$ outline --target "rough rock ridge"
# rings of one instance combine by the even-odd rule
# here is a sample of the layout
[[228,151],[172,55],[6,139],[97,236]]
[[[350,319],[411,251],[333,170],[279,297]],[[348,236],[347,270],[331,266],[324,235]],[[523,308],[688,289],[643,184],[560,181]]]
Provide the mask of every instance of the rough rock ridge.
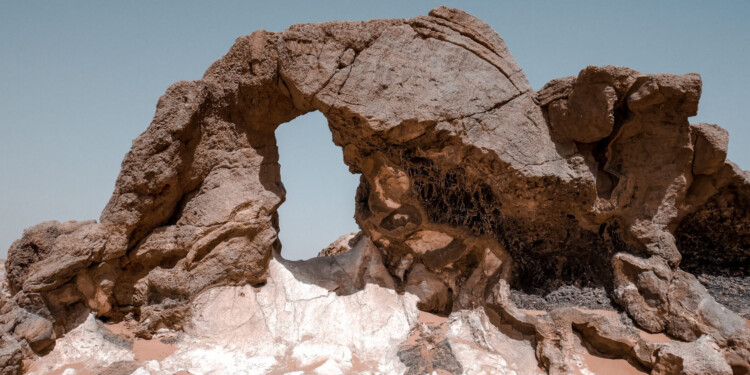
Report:
[[[535,93],[500,37],[482,21],[459,10],[440,7],[416,18],[295,25],[280,33],[258,31],[238,39],[228,53],[210,67],[201,80],[173,84],[159,101],[151,126],[135,140],[125,159],[113,193],[98,222],[45,222],[29,229],[11,246],[0,303],[0,374],[15,374],[64,350],[65,335],[83,327],[94,333],[90,313],[101,320],[134,322],[136,336],[147,339],[162,330],[182,331],[209,346],[215,321],[209,312],[233,301],[254,305],[252,298],[271,297],[285,284],[308,290],[286,296],[286,303],[263,305],[256,315],[229,314],[237,323],[273,315],[282,320],[269,335],[258,335],[255,324],[237,338],[257,349],[257,339],[283,341],[251,359],[273,358],[254,366],[260,374],[278,365],[288,349],[297,364],[277,369],[390,373],[441,371],[456,373],[586,373],[585,354],[627,362],[633,369],[658,374],[750,374],[750,329],[745,320],[716,301],[709,292],[731,277],[747,281],[750,257],[750,175],[726,159],[727,133],[717,125],[688,123],[697,112],[702,85],[699,75],[644,74],[621,66],[585,67],[578,75],[554,80]],[[295,265],[280,258],[277,209],[284,200],[274,130],[281,124],[314,109],[323,113],[352,173],[361,174],[354,215],[364,235],[336,242],[318,258]],[[376,346],[361,346],[356,336],[328,363],[305,351],[308,337],[292,331],[314,313],[282,319],[289,305],[316,296],[347,305],[347,297],[372,298],[380,292],[388,294],[383,309],[399,307],[363,338],[391,333],[387,347],[396,351],[358,367]],[[520,369],[494,349],[513,337],[526,343],[537,362],[535,370]],[[205,348],[136,370],[139,374],[189,370],[177,367],[207,358]],[[519,309],[520,295],[545,298],[543,314]],[[665,333],[675,342],[653,344],[638,334],[637,327],[652,334]],[[418,323],[416,309],[446,317],[448,323]],[[719,299],[731,306],[747,306],[747,292]],[[596,295],[600,306],[622,313],[593,312],[583,295]],[[557,306],[562,291],[590,289]],[[225,363],[246,363],[229,352]],[[699,280],[720,280],[707,289]],[[430,358],[418,355],[426,351],[440,355]],[[517,344],[519,359],[528,352]],[[341,308],[348,314],[356,314],[357,308]],[[215,332],[233,331],[218,325]]]

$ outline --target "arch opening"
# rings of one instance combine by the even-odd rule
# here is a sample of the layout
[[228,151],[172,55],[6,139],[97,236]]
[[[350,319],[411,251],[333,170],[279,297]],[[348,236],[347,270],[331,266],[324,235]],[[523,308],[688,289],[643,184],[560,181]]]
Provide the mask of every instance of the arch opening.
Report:
[[359,181],[359,175],[350,173],[343,159],[342,149],[332,142],[328,121],[321,112],[313,111],[281,125],[275,131],[281,169],[281,178],[286,194],[286,199],[278,209],[279,221],[279,239],[282,245],[281,254],[287,260],[301,260],[315,257],[319,252],[342,235],[361,230],[354,219],[355,205],[355,195]]

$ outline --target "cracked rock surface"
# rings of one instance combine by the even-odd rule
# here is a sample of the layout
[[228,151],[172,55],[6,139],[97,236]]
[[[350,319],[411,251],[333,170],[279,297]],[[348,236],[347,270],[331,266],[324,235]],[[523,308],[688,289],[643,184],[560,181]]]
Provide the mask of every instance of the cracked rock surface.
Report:
[[[231,373],[241,368],[251,372],[459,373],[592,374],[594,360],[622,361],[632,371],[660,374],[750,374],[750,327],[739,314],[747,314],[750,252],[750,175],[726,159],[727,132],[713,124],[690,124],[688,118],[697,113],[701,90],[700,75],[645,74],[622,66],[584,67],[578,75],[554,80],[536,93],[499,35],[479,19],[456,9],[440,7],[416,18],[294,25],[279,34],[261,30],[239,38],[227,54],[210,66],[201,80],[175,82],[158,101],[153,123],[135,140],[124,160],[113,194],[98,221],[42,223],[28,229],[10,248],[0,296],[0,374],[16,374],[61,357],[79,334],[99,341],[97,321],[128,322],[138,340],[151,340],[171,331],[179,339],[178,350],[166,358],[139,363],[133,373]],[[285,201],[274,131],[279,125],[312,110],[322,112],[351,172],[361,174],[354,215],[363,233],[344,236],[308,262],[288,262],[281,257],[277,208]],[[91,359],[98,367],[129,374],[133,364],[125,350],[122,359]],[[419,322],[426,312],[446,320]],[[647,340],[648,334],[668,337],[664,343]]]

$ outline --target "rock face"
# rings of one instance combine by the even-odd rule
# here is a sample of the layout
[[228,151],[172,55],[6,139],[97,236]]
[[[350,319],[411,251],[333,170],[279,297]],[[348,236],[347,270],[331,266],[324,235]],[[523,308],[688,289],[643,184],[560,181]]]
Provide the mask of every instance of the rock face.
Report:
[[[716,125],[688,123],[697,111],[702,84],[699,75],[644,74],[623,67],[585,67],[578,76],[554,80],[535,93],[500,37],[483,22],[460,10],[438,7],[425,16],[404,19],[295,25],[280,33],[260,31],[239,38],[227,54],[211,66],[200,81],[174,83],[158,103],[154,120],[125,157],[113,194],[98,222],[47,222],[28,229],[10,248],[0,312],[2,374],[22,371],[23,361],[56,351],[55,341],[95,315],[109,321],[133,321],[136,335],[147,339],[162,329],[183,331],[207,345],[233,331],[252,359],[220,353],[226,364],[211,370],[229,374],[232,364],[266,370],[343,371],[489,373],[581,373],[584,347],[605,358],[625,360],[639,370],[657,373],[747,373],[750,368],[750,328],[738,315],[716,302],[694,273],[748,278],[750,251],[750,176],[726,159],[727,133]],[[277,208],[284,201],[274,131],[280,124],[313,110],[322,111],[352,173],[361,174],[354,215],[364,234],[322,251],[327,256],[300,263],[281,260]],[[577,309],[576,297],[540,316],[517,309],[514,292],[543,297],[570,288],[594,291],[599,305],[624,312],[616,318]],[[299,331],[330,311],[305,299],[343,304],[335,319],[354,324],[371,323],[358,337],[339,337],[351,329],[333,323],[305,336]],[[495,349],[512,337],[525,341],[534,354],[534,370],[515,367]],[[177,351],[173,360],[136,371],[155,373],[184,370],[189,363],[204,365],[211,349]],[[365,320],[347,298],[376,299],[381,292],[383,313]],[[634,334],[633,323],[651,333],[663,332],[684,343],[654,345]],[[417,308],[448,317],[449,325],[416,323]],[[219,319],[220,307],[237,302],[246,308]],[[338,338],[324,363],[315,351],[332,344],[324,336]],[[528,363],[521,345],[512,346],[519,362]],[[285,352],[297,363],[279,365]],[[481,356],[473,346],[484,335]],[[272,341],[267,353],[253,351]],[[259,316],[277,319],[258,323]],[[279,267],[292,272],[294,282]],[[425,350],[437,357],[422,358]]]

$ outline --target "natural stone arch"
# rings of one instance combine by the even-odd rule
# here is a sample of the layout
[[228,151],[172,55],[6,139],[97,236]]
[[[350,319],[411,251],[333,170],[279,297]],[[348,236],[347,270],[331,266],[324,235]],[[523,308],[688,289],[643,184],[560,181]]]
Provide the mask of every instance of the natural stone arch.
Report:
[[[209,287],[226,284],[263,284],[272,252],[279,249],[277,208],[283,201],[274,129],[299,115],[318,109],[328,119],[335,143],[343,149],[345,163],[363,178],[357,193],[356,221],[382,253],[387,270],[399,280],[399,288],[410,288],[409,276],[418,274],[452,293],[452,301],[426,298],[421,308],[438,312],[487,304],[506,320],[540,335],[538,355],[548,369],[565,372],[562,350],[548,343],[558,339],[548,323],[520,314],[507,299],[507,283],[545,290],[564,283],[605,284],[614,298],[644,328],[690,340],[709,333],[724,347],[742,331],[739,318],[718,308],[692,276],[679,270],[680,255],[673,234],[683,217],[703,205],[716,192],[748,185],[747,178],[723,157],[711,129],[689,125],[687,118],[695,114],[701,85],[699,76],[646,75],[620,67],[586,67],[579,76],[554,80],[538,93],[533,91],[500,37],[480,20],[460,11],[441,7],[414,19],[296,25],[281,33],[256,32],[241,39],[197,81],[176,83],[159,101],[154,119],[126,156],[113,195],[98,223],[43,223],[29,230],[12,247],[7,275],[15,303],[29,315],[54,324],[54,331],[42,338],[19,337],[39,353],[89,309],[114,320],[133,312],[144,335],[164,324],[179,329],[187,312],[186,301]],[[648,354],[635,353],[632,344],[615,355],[634,356],[648,368]],[[589,318],[572,313],[561,318],[568,327]],[[693,310],[669,301],[703,301]],[[708,151],[698,153],[698,138]],[[710,159],[698,168],[694,160]]]
[[[101,314],[117,313],[111,306],[148,306],[168,299],[179,301],[213,284],[249,282],[262,284],[267,263],[275,246],[276,209],[283,199],[273,136],[275,127],[311,110],[320,110],[329,119],[335,142],[344,148],[345,162],[354,170],[369,176],[364,185],[375,184],[374,176],[394,155],[383,155],[381,150],[392,151],[396,145],[422,135],[429,128],[444,132],[451,122],[469,121],[490,111],[520,112],[531,108],[533,117],[518,116],[508,124],[498,123],[494,126],[516,126],[515,121],[537,121],[536,137],[521,133],[517,143],[549,142],[539,109],[529,105],[532,101],[529,85],[499,37],[480,21],[461,12],[440,8],[429,17],[401,20],[297,25],[278,35],[261,31],[239,39],[226,56],[212,65],[201,81],[176,83],[160,100],[151,127],[136,139],[126,158],[113,195],[98,224],[85,223],[72,230],[78,236],[96,238],[97,247],[83,259],[71,260],[70,274],[98,262],[125,267],[121,275],[116,271],[115,292],[104,291],[105,298],[88,304]],[[52,286],[28,276],[34,272],[10,268],[11,287],[19,291],[26,284],[32,291],[58,287],[66,280],[56,280]],[[365,222],[359,218],[364,230],[370,234],[381,222]],[[482,141],[479,134],[460,134],[468,143]],[[415,58],[423,59],[424,66],[413,63]],[[377,213],[386,217],[392,210]],[[532,160],[541,154],[527,156]]]
[[[444,254],[431,264],[435,270],[464,256],[474,246],[459,238],[472,235],[470,231],[432,222],[413,194],[400,145],[418,137],[429,138],[422,152],[463,153],[479,135],[466,134],[468,146],[451,134],[446,137],[453,145],[431,145],[438,133],[447,133],[450,122],[471,121],[485,113],[503,110],[510,116],[509,124],[492,124],[498,127],[537,122],[541,130],[531,137],[550,144],[539,108],[527,116],[510,117],[531,107],[531,92],[519,68],[504,71],[496,65],[513,61],[499,37],[491,50],[439,23],[460,26],[440,17],[425,17],[414,22],[374,21],[369,23],[306,25],[292,27],[281,35],[259,32],[239,40],[228,54],[209,69],[202,81],[175,85],[162,99],[153,125],[137,141],[126,159],[114,196],[102,215],[101,224],[125,228],[134,267],[155,267],[154,261],[181,259],[172,267],[149,270],[148,284],[160,286],[141,298],[148,300],[172,297],[183,299],[210,285],[229,282],[261,282],[275,241],[276,209],[283,199],[272,132],[278,125],[310,110],[321,110],[329,120],[335,142],[344,149],[345,161],[353,171],[364,173],[360,196],[369,189],[367,207],[357,211],[357,218],[364,230],[382,246],[394,248],[393,266],[412,251],[403,247],[407,236],[423,229],[412,241],[433,243],[428,237],[449,231],[457,238],[439,246]],[[117,302],[122,305],[153,302],[131,300],[145,287],[143,273],[133,270],[135,291],[118,284],[122,297]],[[397,215],[420,224],[400,232],[393,223],[392,234],[382,232]],[[165,257],[163,247],[176,239],[186,242],[170,246],[184,252]],[[132,176],[131,172],[163,167],[161,171]],[[462,157],[448,155],[448,164],[460,165]],[[191,281],[197,276],[216,275],[214,280]],[[530,143],[528,134],[516,139],[514,143]],[[213,267],[229,260],[231,269]],[[469,45],[479,51],[458,47],[454,43]],[[425,66],[413,65],[415,57],[422,60]],[[249,66],[238,65],[238,60],[250,61]],[[440,32],[425,31],[430,24]],[[454,108],[447,108],[441,103],[453,102]],[[175,112],[186,118],[176,122]],[[394,51],[404,51],[402,56],[394,56]],[[186,124],[174,129],[175,122]],[[444,82],[456,82],[446,88]],[[368,29],[352,33],[352,29]]]

